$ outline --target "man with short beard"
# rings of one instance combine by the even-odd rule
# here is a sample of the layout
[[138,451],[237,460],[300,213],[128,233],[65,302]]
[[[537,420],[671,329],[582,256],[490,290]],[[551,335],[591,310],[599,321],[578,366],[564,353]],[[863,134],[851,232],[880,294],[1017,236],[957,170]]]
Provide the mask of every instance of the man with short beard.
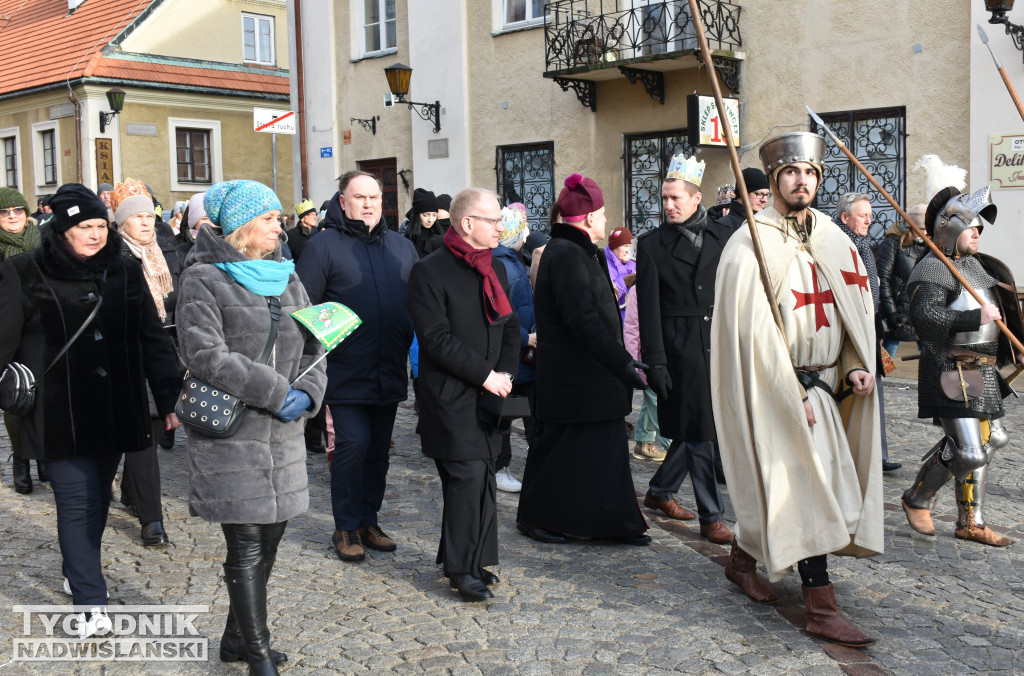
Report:
[[[872,395],[875,380],[866,367],[874,363],[876,347],[871,294],[863,261],[849,238],[823,213],[809,207],[821,183],[825,150],[823,137],[799,131],[768,140],[759,150],[775,203],[757,214],[755,222],[785,332],[777,328],[764,290],[749,228],[742,228],[731,237],[722,254],[717,276],[711,352],[712,399],[726,479],[735,496],[736,536],[725,575],[757,603],[774,603],[779,600],[756,575],[755,562],[763,563],[773,583],[797,567],[803,583],[807,632],[853,648],[874,643],[841,615],[827,569],[827,554],[870,556],[883,552],[883,520],[877,398]],[[844,398],[842,415],[834,397],[841,388],[852,389],[853,396]]]

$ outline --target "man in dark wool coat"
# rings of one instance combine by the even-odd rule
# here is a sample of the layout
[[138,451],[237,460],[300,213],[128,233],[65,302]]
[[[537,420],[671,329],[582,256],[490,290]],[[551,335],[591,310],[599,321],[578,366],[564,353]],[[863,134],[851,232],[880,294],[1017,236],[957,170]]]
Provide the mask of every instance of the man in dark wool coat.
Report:
[[519,531],[538,542],[565,543],[570,537],[638,545],[648,545],[647,525],[637,505],[629,463],[629,455],[624,418],[631,410],[632,390],[646,387],[623,343],[621,314],[602,251],[595,244],[605,237],[604,195],[594,181],[575,173],[567,179],[554,208],[551,238],[540,261],[535,290],[535,309],[538,341],[537,360],[537,416],[542,426],[538,442],[528,453],[517,519]]
[[498,583],[498,577],[484,567],[498,563],[495,463],[502,444],[497,418],[488,416],[485,401],[496,402],[510,394],[520,352],[519,322],[507,298],[508,286],[504,265],[492,265],[492,249],[497,248],[502,230],[500,205],[494,192],[470,187],[457,195],[450,210],[452,226],[443,237],[443,245],[413,266],[408,287],[408,306],[420,344],[419,387],[421,445],[424,453],[435,460],[442,485],[444,503],[441,535],[437,560],[462,598],[473,601],[493,598],[488,586]]
[[681,154],[673,158],[661,189],[666,221],[639,239],[637,258],[637,291],[642,360],[651,366],[647,379],[658,398],[658,417],[662,435],[673,440],[664,461],[650,481],[643,505],[675,519],[691,519],[695,516],[673,499],[687,473],[691,475],[702,536],[717,544],[729,544],[734,537],[722,521],[724,506],[715,478],[714,467],[717,444],[710,389],[711,321],[714,306],[715,279],[721,252],[734,229],[710,219],[700,201],[704,164]]

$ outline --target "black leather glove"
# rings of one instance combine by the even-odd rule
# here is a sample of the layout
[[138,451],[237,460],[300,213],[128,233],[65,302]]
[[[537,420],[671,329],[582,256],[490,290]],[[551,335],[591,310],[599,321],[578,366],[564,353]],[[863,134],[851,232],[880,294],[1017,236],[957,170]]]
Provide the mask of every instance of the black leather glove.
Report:
[[662,364],[658,364],[651,367],[647,372],[647,378],[648,384],[655,393],[661,399],[668,399],[670,391],[672,387],[672,381],[666,365]]
[[619,377],[622,382],[632,389],[646,389],[647,385],[644,380],[637,371],[637,362],[633,360],[629,360],[621,371]]

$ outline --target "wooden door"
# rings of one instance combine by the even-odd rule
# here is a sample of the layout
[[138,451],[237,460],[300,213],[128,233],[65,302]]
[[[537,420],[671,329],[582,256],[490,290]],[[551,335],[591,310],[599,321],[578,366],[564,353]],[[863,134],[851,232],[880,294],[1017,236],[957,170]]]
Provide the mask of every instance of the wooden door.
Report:
[[397,231],[400,223],[398,208],[397,183],[397,163],[395,158],[371,160],[358,162],[359,169],[375,176],[383,185],[382,215],[388,228]]

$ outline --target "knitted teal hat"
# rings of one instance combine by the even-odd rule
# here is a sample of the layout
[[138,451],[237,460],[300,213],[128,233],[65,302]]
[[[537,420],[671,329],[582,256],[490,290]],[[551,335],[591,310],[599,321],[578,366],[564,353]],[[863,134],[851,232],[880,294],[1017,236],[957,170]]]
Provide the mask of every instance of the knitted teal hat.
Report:
[[221,228],[223,234],[228,235],[234,230],[260,215],[275,209],[283,211],[282,203],[272,190],[259,182],[248,180],[231,180],[213,185],[205,194],[203,202],[206,213],[213,223]]

